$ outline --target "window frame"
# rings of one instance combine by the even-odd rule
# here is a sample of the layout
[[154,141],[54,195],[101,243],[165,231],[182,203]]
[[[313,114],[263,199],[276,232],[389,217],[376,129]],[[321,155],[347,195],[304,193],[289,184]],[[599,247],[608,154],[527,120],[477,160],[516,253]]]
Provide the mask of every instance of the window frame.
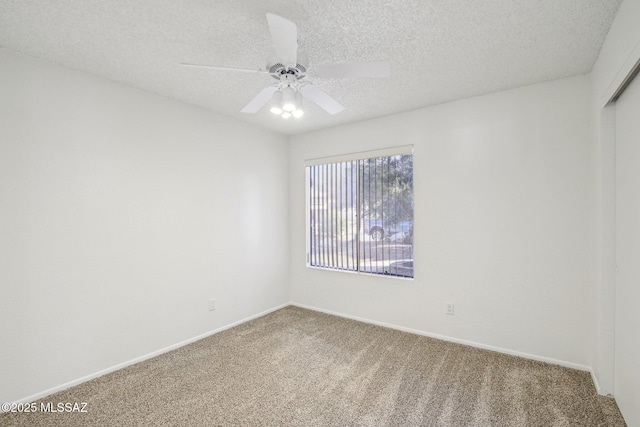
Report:
[[[362,260],[360,256],[360,237],[363,232],[360,194],[361,184],[357,183],[356,192],[358,196],[355,218],[357,242],[357,255],[358,267],[353,269],[313,265],[311,249],[313,237],[311,223],[311,184],[310,167],[347,162],[356,162],[370,159],[403,155],[411,155],[413,164],[412,179],[415,168],[415,159],[413,145],[399,146],[353,153],[349,153],[333,156],[308,159],[304,161],[305,173],[305,241],[306,267],[308,268],[348,273],[407,280],[415,280],[414,242],[411,243],[411,259],[413,271],[411,276],[384,273],[362,270]],[[415,232],[415,218],[414,203],[412,203],[412,224]],[[413,197],[415,201],[415,191],[412,184]]]

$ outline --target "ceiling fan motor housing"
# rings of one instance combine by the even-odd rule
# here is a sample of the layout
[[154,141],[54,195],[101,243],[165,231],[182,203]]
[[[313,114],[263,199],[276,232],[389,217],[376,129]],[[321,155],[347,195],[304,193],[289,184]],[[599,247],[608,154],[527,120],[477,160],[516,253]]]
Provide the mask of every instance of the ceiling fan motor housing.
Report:
[[308,68],[308,62],[305,54],[298,52],[298,60],[295,67],[288,67],[280,62],[275,61],[268,63],[266,68],[269,73],[274,79],[281,80],[283,75],[290,75],[297,80],[304,78]]

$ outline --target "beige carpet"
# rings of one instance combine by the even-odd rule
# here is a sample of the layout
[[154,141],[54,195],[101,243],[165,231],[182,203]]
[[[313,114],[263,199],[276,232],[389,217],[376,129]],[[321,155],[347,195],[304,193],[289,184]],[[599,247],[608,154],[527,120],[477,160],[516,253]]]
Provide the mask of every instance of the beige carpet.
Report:
[[625,426],[613,399],[598,396],[588,373],[401,332],[293,307],[288,307],[171,352],[47,397],[36,403],[87,402],[86,413],[1,414],[0,425],[39,426],[156,426],[235,426],[316,426]]

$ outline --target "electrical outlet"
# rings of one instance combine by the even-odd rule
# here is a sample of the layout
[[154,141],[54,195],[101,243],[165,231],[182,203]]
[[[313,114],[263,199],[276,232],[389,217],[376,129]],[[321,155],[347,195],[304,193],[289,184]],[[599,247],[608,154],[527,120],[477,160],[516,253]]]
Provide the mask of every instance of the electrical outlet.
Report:
[[209,299],[209,311],[213,311],[216,310],[216,299]]
[[454,315],[454,304],[449,302],[448,304],[447,302],[446,313],[448,315]]

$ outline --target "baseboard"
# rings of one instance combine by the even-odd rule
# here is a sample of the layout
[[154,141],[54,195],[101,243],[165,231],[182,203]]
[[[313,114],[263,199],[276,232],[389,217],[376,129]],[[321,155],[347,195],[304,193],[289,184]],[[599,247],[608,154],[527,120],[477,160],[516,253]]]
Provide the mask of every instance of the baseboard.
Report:
[[397,325],[324,309],[294,302],[288,302],[240,320],[158,350],[71,381],[15,401],[15,403],[29,403],[45,397],[52,394],[69,388],[137,363],[144,361],[184,346],[260,317],[289,306],[294,306],[375,325],[455,343],[467,345],[474,347],[498,352],[575,369],[590,372],[592,379],[599,395],[601,389],[592,368],[587,366],[531,354],[455,338]]
[[599,395],[603,395],[602,391],[601,393],[601,388],[599,384],[598,380],[593,369],[590,369],[589,371],[596,390]]
[[303,308],[324,313],[375,325],[410,333],[425,336],[442,340],[497,352],[520,357],[528,359],[553,364],[577,370],[591,372],[592,377],[594,377],[591,367],[551,358],[512,350],[480,343],[451,337],[396,325],[333,311],[294,302],[290,302],[292,306]]
[[608,390],[602,387],[599,382],[594,370],[591,368],[589,371],[596,390],[597,394],[603,396],[613,397],[612,392],[612,390]]
[[267,310],[210,331],[177,343],[152,352],[118,364],[91,374],[82,377],[18,400],[13,401],[16,403],[29,403],[45,397],[52,394],[80,384],[93,379],[129,366],[152,358],[192,343],[231,328],[250,321],[291,305],[290,303],[285,303]]

